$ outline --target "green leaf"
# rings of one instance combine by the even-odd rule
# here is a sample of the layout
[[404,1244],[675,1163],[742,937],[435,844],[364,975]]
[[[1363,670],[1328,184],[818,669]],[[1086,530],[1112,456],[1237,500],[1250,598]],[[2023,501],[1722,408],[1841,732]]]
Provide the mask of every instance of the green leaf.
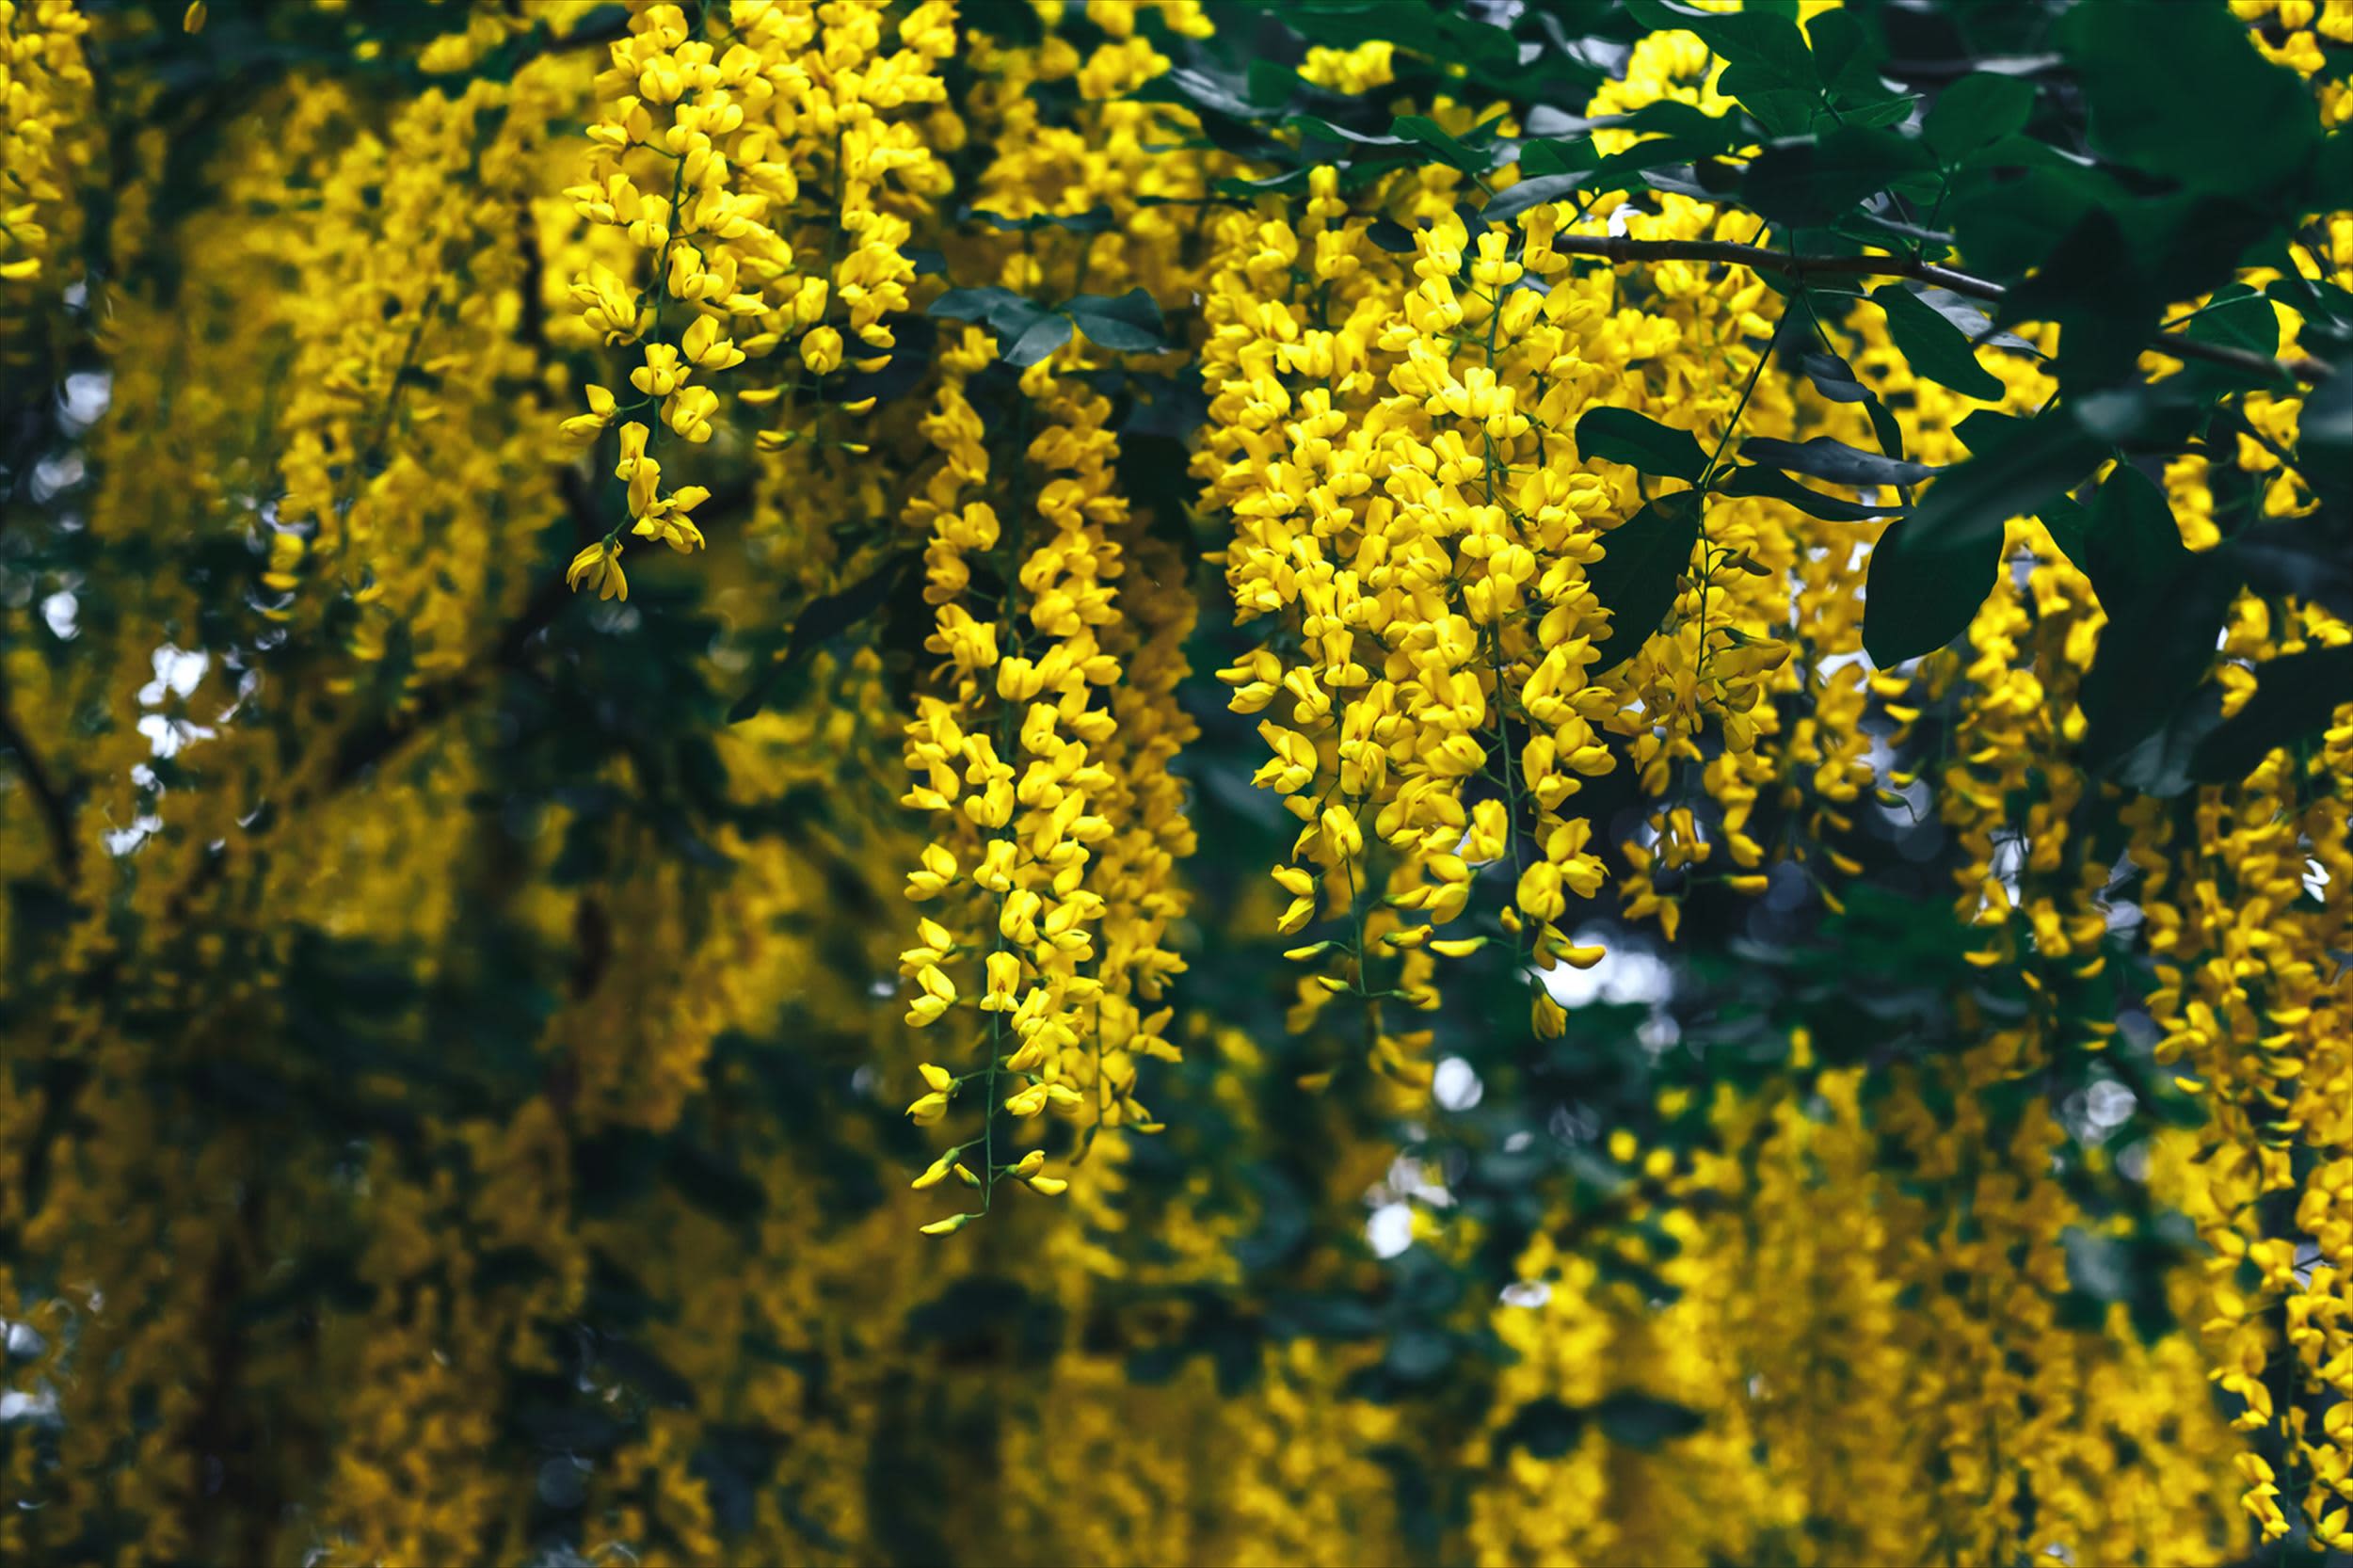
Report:
[[1385,1368],[1400,1378],[1412,1382],[1426,1381],[1443,1371],[1454,1359],[1455,1348],[1449,1336],[1439,1331],[1418,1327],[1408,1327],[1399,1331],[1390,1340],[1385,1361]]
[[1908,120],[1920,100],[1920,94],[1906,94],[1845,111],[1845,123],[1866,126],[1893,126]]
[[965,214],[968,219],[1002,232],[1032,232],[1048,229],[1089,234],[1107,232],[1114,226],[1113,216],[1107,207],[1097,206],[1085,212],[1067,215],[1039,214],[1016,219],[984,209],[971,209]]
[[1873,289],[1868,297],[1885,312],[1890,339],[1915,373],[1970,397],[1995,402],[2005,395],[2006,386],[1978,361],[1967,337],[1947,317],[1922,301],[1899,282]]
[[1536,1459],[1557,1459],[1574,1450],[1587,1424],[1585,1412],[1549,1396],[1540,1396],[1518,1407],[1497,1435],[1497,1445],[1506,1454],[1513,1448],[1523,1448]]
[[1676,1401],[1624,1390],[1607,1397],[1592,1408],[1592,1415],[1610,1442],[1645,1450],[1664,1442],[1696,1433],[1705,1424],[1700,1413]]
[[1284,127],[1306,136],[1375,148],[1401,149],[1417,145],[1406,138],[1397,136],[1362,133],[1345,128],[1315,116],[1292,114],[1284,120]]
[[1657,629],[1674,603],[1678,579],[1686,572],[1700,534],[1702,499],[1698,491],[1684,491],[1656,499],[1604,536],[1605,556],[1587,568],[1587,581],[1603,607],[1610,611],[1610,625],[1596,669],[1612,668],[1634,655]]
[[1481,210],[1481,217],[1490,222],[1511,221],[1537,205],[1561,200],[1589,182],[1593,176],[1582,173],[1559,173],[1525,179],[1502,191]]
[[1006,363],[1024,368],[1035,364],[1069,342],[1074,331],[1071,317],[1056,312],[1044,312],[1000,349],[1000,357]]
[[2257,665],[2258,687],[2239,712],[2204,738],[2193,752],[2189,767],[2190,777],[2201,783],[2231,783],[2244,777],[2274,749],[2304,743],[2329,727],[2338,707],[2353,699],[2353,646],[2313,648]]
[[2333,497],[2353,496],[2353,363],[2341,364],[2305,397],[2298,423],[2298,464],[2313,482]]
[[2132,376],[2167,298],[2153,289],[2142,267],[2146,255],[2136,249],[2115,213],[2101,207],[2086,212],[2053,246],[2044,235],[2045,251],[2032,276],[2013,289],[2001,306],[2005,319],[2053,322],[2060,328],[2058,349],[2052,367],[2069,392],[2079,392]]
[[2302,173],[2321,141],[2315,101],[2302,79],[2262,57],[2245,26],[2225,7],[2164,0],[2101,0],[2071,8],[2060,24],[2061,49],[2074,66],[2089,113],[2093,148],[2143,170],[2203,188],[2243,192],[2274,189]]
[[1989,452],[1944,471],[1915,512],[1892,523],[1873,550],[1866,578],[1865,648],[1877,665],[1887,667],[1937,650],[1963,631],[1993,585],[2008,520],[2035,513],[2046,500],[2068,489],[2098,462],[2106,448],[2062,413],[2032,419]]
[[1801,355],[1800,364],[1821,395],[1835,402],[1863,404],[1884,456],[1901,460],[1906,453],[1900,423],[1874,391],[1863,383],[1844,359],[1826,349]]
[[2246,350],[2268,357],[2278,354],[2281,335],[2279,316],[2269,297],[2248,285],[2234,282],[2216,291],[2205,305],[2185,325],[2186,335],[2194,341]]
[[784,649],[774,664],[727,712],[727,723],[740,723],[757,714],[787,673],[818,646],[867,620],[885,601],[912,557],[903,554],[894,556],[860,581],[835,593],[812,600],[795,619]]
[[1003,331],[1009,325],[1016,330],[1034,320],[1039,309],[1023,296],[1002,287],[953,288],[939,296],[927,312],[933,317],[987,324]]
[[1946,163],[1956,163],[2024,129],[2031,114],[2037,93],[2033,84],[2019,77],[1982,72],[1961,77],[1943,89],[1923,123],[1923,136],[1932,151]]
[[1123,352],[1156,352],[1168,350],[1159,308],[1147,291],[1138,287],[1115,298],[1093,295],[1075,296],[1064,307],[1083,334],[1098,346]]
[[1800,444],[1771,438],[1751,438],[1742,443],[1740,455],[1755,462],[1807,474],[1834,483],[1863,487],[1903,487],[1917,484],[1938,473],[1937,468],[1868,452],[1818,436]]
[[1802,486],[1777,468],[1755,465],[1740,465],[1734,467],[1719,488],[1723,495],[1753,496],[1784,501],[1813,516],[1834,521],[1865,521],[1903,512],[1901,504],[1872,505],[1820,494]]
[[1168,71],[1135,90],[1130,96],[1139,101],[1175,104],[1240,120],[1266,118],[1270,111],[1254,104],[1204,72],[1180,66]]
[[1901,177],[1931,168],[1931,161],[1922,143],[1884,128],[1849,124],[1835,128],[1816,141],[1801,138],[1778,141],[1762,151],[1750,164],[1740,190],[1745,202],[1763,216],[1796,228],[1825,225]]
[[1833,401],[1842,403],[1862,403],[1876,395],[1857,378],[1850,366],[1841,358],[1824,352],[1804,354],[1801,359],[1801,365],[1820,394]]
[[2084,677],[2077,697],[2087,721],[2081,752],[2087,767],[2105,771],[2167,725],[2200,687],[2215,659],[2219,634],[2245,579],[2228,544],[2195,556],[2185,552],[2178,568],[2166,582],[2127,600],[2104,630],[2091,669]]
[[1646,473],[1682,479],[1696,486],[1706,466],[1707,456],[1690,432],[1668,426],[1634,410],[1606,406],[1590,410],[1577,423],[1575,437],[1579,456],[1621,463]]
[[1397,118],[1392,126],[1392,135],[1403,140],[1419,144],[1436,155],[1439,160],[1461,171],[1476,175],[1491,168],[1495,162],[1492,151],[1471,148],[1456,138],[1433,120],[1423,116],[1410,115]]
[[1521,148],[1520,166],[1524,176],[1585,173],[1593,169],[1601,160],[1590,136],[1571,140],[1539,139],[1525,141]]
[[2113,619],[2128,616],[2138,602],[2162,590],[2190,561],[2164,492],[2145,473],[2128,464],[2119,464],[2082,511],[2080,547],[2068,550],[2072,560],[2089,578],[2105,612]]
[[2021,355],[2041,358],[2039,348],[2015,334],[1997,328],[1987,304],[1941,287],[1919,288],[1913,297],[1953,325],[1972,345],[1989,344]]
[[2053,235],[2068,232],[2094,209],[2127,199],[2112,181],[2094,171],[2065,164],[2025,168],[2022,172],[1977,166],[1954,177],[1944,216],[1973,274],[1997,281],[2013,279],[2044,263],[2053,250]]
[[[1817,82],[1843,101],[1883,101],[1889,96],[1879,80],[1879,67],[1884,56],[1872,35],[1850,11],[1831,9],[1816,17],[1804,31],[1811,45]],[[1849,113],[1841,118],[1852,123],[1856,117]]]

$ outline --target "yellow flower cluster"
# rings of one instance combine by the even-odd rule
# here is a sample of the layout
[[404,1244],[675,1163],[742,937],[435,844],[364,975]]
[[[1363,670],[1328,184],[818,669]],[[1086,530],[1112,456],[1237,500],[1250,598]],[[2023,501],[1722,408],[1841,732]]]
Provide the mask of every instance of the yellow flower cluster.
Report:
[[[689,553],[706,542],[691,513],[711,497],[703,485],[665,486],[659,452],[665,440],[708,443],[721,405],[712,379],[792,341],[812,396],[850,356],[856,370],[881,370],[896,339],[885,316],[905,308],[914,264],[903,254],[909,225],[877,202],[887,179],[921,190],[932,154],[909,125],[883,113],[942,97],[934,64],[953,47],[950,6],[934,0],[898,20],[899,49],[882,52],[883,11],[859,0],[795,7],[766,0],[732,0],[726,12],[660,4],[638,7],[597,85],[605,113],[587,131],[597,149],[585,182],[568,191],[582,218],[626,236],[626,259],[590,263],[570,286],[584,323],[607,344],[642,347],[627,403],[600,384],[584,390],[589,411],[564,422],[567,436],[592,442],[619,419],[614,477],[625,485],[629,532]],[[579,550],[567,574],[571,586],[626,599],[620,523]],[[790,237],[806,216],[797,210],[821,164],[831,186],[826,267],[808,268]],[[767,403],[788,389],[773,385],[747,395]]]
[[[1593,1215],[1561,1214],[1553,1230],[1580,1237],[1574,1250],[1539,1235],[1490,1321],[1517,1358],[1500,1373],[1497,1405],[1465,1457],[1497,1478],[1475,1496],[1467,1533],[1479,1561],[1499,1564],[1793,1557],[1808,1561],[2219,1560],[2230,1557],[2231,1433],[2205,1398],[2197,1353],[2184,1337],[2144,1349],[2117,1310],[2089,1335],[2054,1322],[2048,1289],[2070,1205],[2051,1167],[2057,1130],[2046,1116],[2028,1117],[2006,1144],[1980,1117],[1949,1128],[1900,1109],[1917,1084],[1876,1092],[1858,1070],[1812,1072],[1803,1034],[1793,1041],[1798,1084],[1753,1097],[1724,1088],[1704,1112],[1723,1150],[1683,1163],[1620,1130],[1608,1146],[1626,1171],[1625,1225],[1592,1236]],[[1951,1210],[1921,1199],[1948,1182],[1963,1187],[1975,1207],[1964,1232],[1948,1230]],[[1902,1180],[1891,1176],[1870,1116],[1886,1114],[1909,1161]],[[1666,1417],[1674,1405],[1704,1416],[1684,1432]],[[1654,1240],[1626,1233],[1648,1219]]]
[[[0,1189],[9,1412],[66,1411],[54,1434],[0,1418],[1,1556],[362,1561],[528,1555],[576,1493],[581,1539],[690,1560],[925,1560],[988,1541],[1048,1560],[2235,1560],[2250,1538],[2353,1552],[2353,1089],[2339,954],[2353,950],[2353,707],[2238,783],[2142,800],[2083,765],[2083,672],[2117,630],[2052,526],[2020,518],[1964,648],[1890,670],[1860,657],[1862,523],[1828,521],[1721,484],[1750,437],[1877,442],[1865,416],[1782,375],[1791,343],[1843,357],[1895,411],[1913,458],[1958,461],[1971,401],[1914,376],[1869,305],[1820,322],[1741,267],[1587,262],[1562,239],[1753,240],[1755,217],[1678,193],[1587,191],[1489,222],[1456,168],[1232,195],[1247,167],[1138,91],[1209,25],[1197,5],[634,4],[603,68],[569,37],[619,12],[453,8],[419,91],[297,67],[242,110],[202,172],[220,196],[180,211],[161,131],[122,136],[103,330],[114,408],[88,439],[88,556],[11,532],[8,602],[45,607],[0,649],[0,715],[68,761],[82,868],[56,881],[21,745],[0,760],[0,943],[31,1070],[0,1072],[0,1130],[25,1176]],[[1456,1272],[1514,1257],[1513,1286],[1432,1310],[1353,1246],[1247,1248],[1305,1208],[1320,1239],[1353,1226],[1397,1148],[1366,1104],[1427,1112],[1443,963],[1501,957],[1537,1036],[1561,1036],[1589,902],[1677,931],[1798,872],[1834,918],[1872,814],[1919,811],[1962,862],[1948,893],[1969,937],[1947,1059],[1819,1067],[1801,1031],[1760,1086],[1659,1110],[1696,1132],[1673,1146],[1565,1127],[1544,1150],[1623,1178],[1615,1196],[1534,1199],[1508,1235],[1431,1205],[1412,1234]],[[1289,1042],[1175,1013],[1189,944],[1186,642],[1229,603],[1245,645],[1219,675],[1297,832],[1264,908],[1305,968]],[[585,614],[532,647],[541,589],[626,596],[622,536],[712,552],[711,668],[731,676],[794,609],[865,583],[889,602],[849,632],[794,648],[806,688],[719,736],[571,735],[582,686],[659,663]],[[89,86],[70,6],[0,1],[0,280],[63,282]],[[2249,393],[2248,438],[2171,462],[2161,481],[2189,550],[2220,541],[2234,484],[2270,519],[2315,505],[2290,464],[2299,400]],[[2105,1064],[2138,1011],[2205,1119],[2110,1156],[2070,1138],[2047,1085]],[[2321,609],[2242,595],[2208,684],[2235,714],[2277,661],[2353,642]],[[995,1248],[916,1254],[944,1181],[1059,1193],[1084,1161],[1080,1192],[1024,1214],[1019,1294]],[[2203,1256],[2150,1269],[2153,1301],[2087,1298],[2079,1259],[2132,1240],[2116,1191],[2193,1218]],[[1207,375],[1197,505],[1122,473],[1193,348]],[[1657,34],[1586,108],[1730,107],[1695,37]],[[1580,440],[1593,414],[1640,414],[1697,442],[1704,481],[1646,479]],[[2268,53],[2308,72],[2353,28],[2345,7],[2235,0]],[[1005,334],[920,318],[947,280],[1023,300],[1061,346],[1014,364]],[[1097,344],[1072,301],[1135,289],[1158,302],[1172,354]],[[1381,92],[1424,64],[1380,41],[1308,52],[1305,80]],[[322,951],[422,1000],[322,1024]],[[1426,1404],[1358,1399],[1433,1335],[1455,1355]],[[896,1113],[917,1079],[928,1164],[911,1194],[859,1180],[915,1144]],[[1287,1317],[1371,1300],[1393,1343],[1327,1339]],[[2053,386],[2027,356],[1984,351],[2007,410],[2040,408]],[[1358,1027],[1382,1094],[1302,1066]],[[902,1501],[870,1477],[980,1468],[997,1482]],[[2296,264],[2345,282],[2353,220],[2336,216]],[[1656,605],[1639,619],[1612,589],[1665,541]],[[560,420],[616,488],[601,504],[548,437]],[[288,1136],[279,1104],[313,1096],[351,1121]],[[613,731],[711,673],[616,696]],[[1451,136],[1511,122],[1445,100],[1422,107]],[[1164,1084],[1200,1112],[1148,1159]],[[755,488],[740,553],[712,492]],[[853,1112],[786,1124],[760,1096]],[[498,1468],[528,1450],[540,1493]]]
[[78,205],[70,200],[90,151],[80,143],[88,126],[92,80],[82,43],[90,24],[72,0],[0,0],[0,303],[18,291],[10,287],[39,279],[77,232]]
[[[983,1064],[963,1075],[926,1065],[927,1093],[909,1109],[919,1124],[939,1120],[959,1093],[978,1094],[982,1129],[938,1157],[919,1186],[955,1173],[988,1194],[1006,1174],[1050,1194],[1064,1180],[1042,1175],[1043,1150],[998,1159],[997,1119],[1032,1117],[1051,1106],[1110,1127],[1153,1124],[1135,1096],[1135,1057],[1176,1054],[1160,1033],[1166,1015],[1138,1019],[1129,996],[1154,996],[1175,961],[1135,920],[1148,913],[1120,861],[1165,853],[1148,839],[1106,866],[1100,852],[1118,833],[1102,808],[1115,796],[1135,805],[1134,763],[1148,763],[1155,740],[1137,735],[1125,792],[1102,757],[1120,730],[1109,693],[1123,672],[1099,637],[1121,618],[1114,596],[1127,567],[1116,536],[1128,510],[1110,484],[1115,439],[1103,425],[1110,405],[1048,360],[1021,376],[1017,414],[992,452],[984,422],[959,384],[995,360],[995,345],[977,329],[941,358],[950,377],[927,427],[941,460],[909,519],[929,523],[925,598],[938,608],[927,648],[942,660],[940,695],[920,696],[904,754],[914,783],[904,804],[932,813],[942,830],[907,883],[910,896],[924,901],[953,892],[950,922],[925,921],[922,944],[902,956],[920,989],[907,1021],[931,1026],[964,1001],[989,1017]],[[1103,888],[1106,872],[1125,882],[1128,951],[1109,966],[1097,945],[1110,910]],[[1006,517],[980,496],[1001,467]],[[977,1176],[958,1161],[977,1145],[984,1166]]]
[[[1226,572],[1241,622],[1270,621],[1269,641],[1222,674],[1239,712],[1273,712],[1261,728],[1274,756],[1258,776],[1305,825],[1279,881],[1292,899],[1279,929],[1293,933],[1321,915],[1353,922],[1346,935],[1294,952],[1341,968],[1314,985],[1365,1002],[1374,1063],[1412,1080],[1418,1040],[1384,1028],[1382,1002],[1434,1007],[1433,956],[1462,956],[1495,933],[1441,935],[1467,908],[1482,866],[1508,867],[1511,892],[1495,918],[1525,966],[1536,1031],[1558,1032],[1560,1010],[1539,982],[1543,970],[1600,958],[1568,933],[1608,877],[1577,794],[1616,766],[1615,735],[1658,807],[1631,859],[1627,908],[1675,929],[1682,882],[1714,852],[1680,796],[1682,776],[1715,797],[1739,887],[1754,883],[1765,851],[1739,832],[1772,765],[1753,756],[1787,658],[1787,578],[1803,542],[1762,503],[1641,491],[1632,472],[1581,455],[1574,435],[1580,417],[1597,407],[1654,408],[1676,425],[1698,420],[1720,454],[1743,415],[1751,431],[1788,428],[1786,394],[1746,395],[1765,285],[1745,271],[1711,280],[1676,263],[1657,269],[1643,305],[1628,305],[1609,271],[1575,271],[1552,241],[1601,220],[1562,203],[1534,203],[1514,222],[1467,230],[1446,185],[1408,185],[1396,216],[1421,219],[1411,258],[1394,258],[1366,238],[1374,211],[1353,212],[1321,169],[1297,224],[1241,214],[1223,222],[1203,359],[1212,401],[1200,468],[1233,521]],[[1613,625],[1588,582],[1614,547],[1631,557],[1681,528],[1701,540],[1692,559],[1662,563],[1679,586],[1660,627]],[[1640,237],[1732,237],[1732,215],[1671,195],[1657,215],[1627,219]],[[1676,69],[1705,71],[1663,38],[1638,45],[1622,94],[1664,96]],[[1812,735],[1814,771],[1849,798],[1857,783],[1851,754],[1824,758]],[[1712,760],[1700,749],[1704,726],[1721,737]]]

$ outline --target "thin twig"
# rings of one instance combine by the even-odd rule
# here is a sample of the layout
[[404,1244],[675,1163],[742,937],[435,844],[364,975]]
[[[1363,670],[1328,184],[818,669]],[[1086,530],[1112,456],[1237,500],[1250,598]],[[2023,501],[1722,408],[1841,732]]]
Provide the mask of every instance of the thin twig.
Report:
[[[1930,263],[1897,255],[1826,256],[1787,255],[1755,247],[1722,241],[1648,241],[1621,236],[1556,236],[1552,248],[1561,253],[1630,264],[1677,260],[1740,265],[1800,279],[1809,276],[1885,277],[1923,280],[1967,297],[1998,303],[2010,292],[2002,285]],[[2159,331],[2149,345],[2156,351],[2183,360],[2201,360],[2281,380],[2319,383],[2334,374],[2329,364],[2306,355],[2279,359],[2248,350],[2201,342],[2178,333]]]

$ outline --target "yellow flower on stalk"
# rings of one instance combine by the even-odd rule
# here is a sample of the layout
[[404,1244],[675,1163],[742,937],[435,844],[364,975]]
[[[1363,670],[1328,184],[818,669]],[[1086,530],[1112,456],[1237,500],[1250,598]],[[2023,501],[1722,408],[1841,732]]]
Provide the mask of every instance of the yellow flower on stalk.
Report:
[[906,1021],[918,1027],[926,1026],[940,1017],[957,1000],[957,991],[952,980],[936,966],[927,965],[918,973],[917,980],[922,993],[911,1001]]
[[614,394],[606,388],[593,384],[583,389],[590,412],[565,420],[561,427],[566,437],[580,440],[591,440],[604,429],[615,414],[616,404]]
[[607,539],[596,542],[579,551],[567,571],[567,584],[577,592],[584,581],[597,589],[600,600],[628,599],[628,584],[619,561],[623,547],[616,541]]

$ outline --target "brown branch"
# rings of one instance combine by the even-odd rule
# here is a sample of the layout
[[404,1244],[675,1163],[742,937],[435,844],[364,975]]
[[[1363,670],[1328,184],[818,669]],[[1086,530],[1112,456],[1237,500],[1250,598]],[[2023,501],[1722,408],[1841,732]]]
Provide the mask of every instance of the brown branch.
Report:
[[[1552,248],[1561,253],[1631,264],[1676,260],[1746,266],[1800,280],[1812,276],[1905,278],[1927,282],[1967,297],[1998,303],[2010,292],[2002,285],[1925,261],[1895,255],[1833,256],[1793,255],[1738,243],[1715,241],[1643,241],[1622,236],[1556,236]],[[2281,380],[2319,383],[2334,374],[2329,364],[2306,355],[2277,359],[2248,350],[2198,341],[2177,332],[2158,332],[2149,346],[2157,352],[2184,360],[2201,360]]]
[[4,700],[0,698],[0,749],[14,753],[21,776],[44,824],[56,865],[69,891],[78,884],[80,864],[79,845],[74,834],[73,810]]

